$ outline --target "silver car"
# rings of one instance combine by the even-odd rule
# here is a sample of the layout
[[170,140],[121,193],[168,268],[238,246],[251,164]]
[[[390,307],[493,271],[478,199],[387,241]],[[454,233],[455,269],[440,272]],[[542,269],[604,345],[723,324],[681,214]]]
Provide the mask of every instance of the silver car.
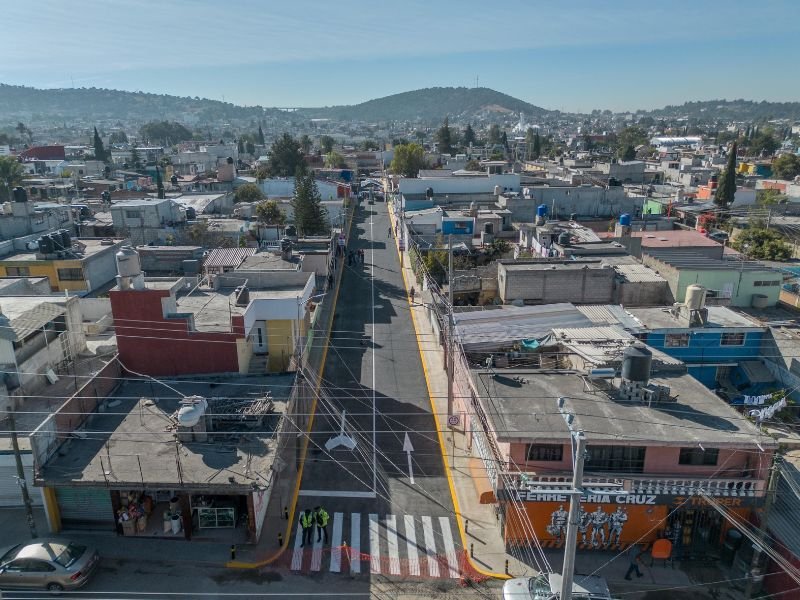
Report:
[[76,589],[86,584],[99,562],[99,555],[94,548],[66,540],[44,539],[25,544],[20,544],[0,550],[0,589],[45,589],[52,592]]
[[[503,600],[557,600],[560,596],[562,581],[561,575],[556,573],[546,574],[542,573],[535,577],[524,577],[511,579],[505,582],[503,589]],[[584,575],[574,575],[572,600],[612,600],[608,586],[605,580],[601,577]]]

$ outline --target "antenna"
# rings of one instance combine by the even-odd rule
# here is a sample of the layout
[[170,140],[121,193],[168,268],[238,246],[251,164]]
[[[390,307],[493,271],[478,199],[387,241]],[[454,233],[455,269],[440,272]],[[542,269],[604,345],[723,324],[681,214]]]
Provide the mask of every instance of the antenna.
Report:
[[478,88],[479,86],[479,75],[476,75],[476,83],[475,87]]

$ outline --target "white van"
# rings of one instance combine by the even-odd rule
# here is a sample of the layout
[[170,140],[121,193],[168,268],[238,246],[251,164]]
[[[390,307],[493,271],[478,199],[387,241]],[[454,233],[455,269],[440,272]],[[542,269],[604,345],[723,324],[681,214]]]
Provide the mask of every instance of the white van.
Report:
[[[555,573],[543,573],[533,577],[526,577],[510,579],[503,585],[503,600],[559,600],[562,583],[562,575]],[[601,576],[575,575],[572,588],[573,592],[572,596],[573,600],[613,600],[606,581]]]

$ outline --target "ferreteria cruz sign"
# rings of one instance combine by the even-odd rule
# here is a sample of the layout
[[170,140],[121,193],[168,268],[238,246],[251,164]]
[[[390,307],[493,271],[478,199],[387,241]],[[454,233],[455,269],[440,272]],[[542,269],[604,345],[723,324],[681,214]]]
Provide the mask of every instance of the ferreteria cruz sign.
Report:
[[[591,504],[636,505],[660,505],[698,507],[707,505],[706,499],[699,495],[643,494],[632,494],[588,494],[581,496],[581,502]],[[549,502],[568,503],[570,499],[570,494],[555,492],[544,492],[533,490],[501,489],[497,491],[497,496],[500,501],[515,501],[541,503]],[[714,499],[722,505],[731,508],[759,506],[764,498],[744,496],[742,497],[715,497]]]

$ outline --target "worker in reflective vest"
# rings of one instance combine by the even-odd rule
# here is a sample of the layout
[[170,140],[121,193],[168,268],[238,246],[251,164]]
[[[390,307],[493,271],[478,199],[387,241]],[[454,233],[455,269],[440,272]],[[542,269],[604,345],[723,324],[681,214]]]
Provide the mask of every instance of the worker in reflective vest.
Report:
[[306,543],[311,544],[313,540],[313,531],[315,519],[310,509],[306,509],[300,516],[300,522],[302,530],[302,542],[301,547],[306,545]]
[[328,536],[327,527],[329,520],[329,515],[325,509],[318,506],[315,509],[315,520],[318,531],[317,543],[319,542],[324,534],[324,543],[328,544]]

